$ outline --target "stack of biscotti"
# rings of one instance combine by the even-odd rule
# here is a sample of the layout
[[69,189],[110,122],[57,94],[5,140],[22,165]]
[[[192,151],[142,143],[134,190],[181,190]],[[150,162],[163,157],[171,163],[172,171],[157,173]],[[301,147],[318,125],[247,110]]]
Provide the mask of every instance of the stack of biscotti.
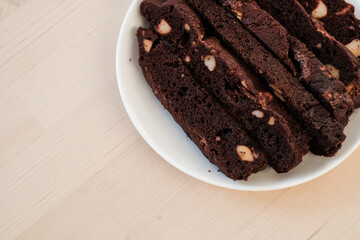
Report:
[[[326,64],[330,71],[335,77],[340,79],[345,84],[347,91],[353,98],[356,107],[360,107],[360,63],[348,48],[336,38],[327,31],[332,28],[325,29],[323,23],[318,19],[323,17],[324,6],[320,4],[319,8],[310,15],[304,8],[298,0],[279,0],[275,1],[269,0],[255,0],[259,5],[262,8],[267,11],[276,19],[294,36],[304,43],[316,56],[322,63]],[[334,10],[334,12],[342,11],[343,9]]]
[[[140,57],[139,61],[146,79],[157,97],[174,118],[210,161],[232,179],[247,179],[250,174],[262,170],[267,163],[279,173],[287,172],[297,166],[309,149],[317,155],[332,156],[336,154],[345,139],[343,131],[353,110],[356,97],[356,87],[359,79],[355,77],[358,66],[357,60],[342,43],[330,37],[323,43],[327,50],[330,45],[346,60],[352,63],[352,72],[343,73],[338,59],[333,62],[321,60],[325,52],[319,54],[313,51],[311,40],[304,41],[289,28],[289,24],[284,24],[276,12],[280,5],[276,1],[256,0],[144,0],[141,5],[141,13],[150,21],[151,29],[139,29],[138,34]],[[290,1],[289,9],[295,5],[313,23],[312,18],[297,1]],[[252,156],[251,161],[242,159],[243,155]],[[228,136],[229,131],[223,129],[239,129]],[[339,69],[341,78],[334,73],[335,68]],[[242,138],[245,142],[236,142],[236,136]],[[322,29],[321,36],[331,36]],[[329,54],[328,58],[332,59],[336,56]],[[210,111],[209,106],[216,108]]]
[[211,96],[197,83],[188,70],[182,63],[174,52],[166,46],[152,30],[140,28],[137,33],[139,43],[140,55],[139,63],[146,79],[156,96],[163,105],[171,114],[177,123],[181,125],[186,134],[194,141],[202,152],[213,164],[217,165],[222,172],[232,179],[246,180],[252,174],[264,169],[267,164],[267,160],[261,149],[248,135],[233,118],[232,119]]
[[349,117],[353,111],[352,101],[350,97],[346,92],[344,85],[337,79],[330,75],[325,66],[315,57],[313,53],[306,48],[306,46],[297,39],[289,34],[285,28],[268,13],[260,8],[253,0],[218,0],[224,6],[235,16],[249,32],[251,32],[263,45],[288,67],[291,72],[298,76],[303,85],[311,91],[319,101],[321,101],[324,105],[333,115],[336,119],[346,125]]
[[360,57],[360,20],[356,18],[354,13],[355,9],[352,5],[348,3],[343,0],[299,0],[299,1],[308,13],[314,18],[321,22],[326,30],[339,41],[345,45],[354,55],[356,57]]
[[[360,53],[360,20],[355,17],[355,7],[343,0],[299,0],[299,1],[314,21],[319,22],[327,32],[331,35],[338,41],[345,45],[345,46],[359,61]],[[360,105],[360,92],[359,82],[350,82],[347,86],[348,92],[355,98],[355,106],[357,109]],[[330,69],[335,69],[337,75],[342,72],[330,65]],[[357,73],[352,75],[359,76],[359,70],[358,69]],[[342,71],[345,75],[344,79],[346,82],[346,72]]]

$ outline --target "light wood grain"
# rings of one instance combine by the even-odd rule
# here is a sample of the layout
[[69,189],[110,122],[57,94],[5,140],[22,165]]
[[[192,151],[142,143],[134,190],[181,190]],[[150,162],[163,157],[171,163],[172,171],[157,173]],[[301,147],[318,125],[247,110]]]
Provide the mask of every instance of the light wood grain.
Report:
[[341,239],[360,239],[360,178],[359,149],[339,167],[319,179],[294,188],[270,192],[251,193],[234,191],[218,188],[198,181],[180,172],[161,159],[144,141],[135,130],[124,109],[117,89],[114,60],[117,36],[130,0],[94,0],[90,1],[50,0],[0,0],[0,213],[0,239],[121,239]]

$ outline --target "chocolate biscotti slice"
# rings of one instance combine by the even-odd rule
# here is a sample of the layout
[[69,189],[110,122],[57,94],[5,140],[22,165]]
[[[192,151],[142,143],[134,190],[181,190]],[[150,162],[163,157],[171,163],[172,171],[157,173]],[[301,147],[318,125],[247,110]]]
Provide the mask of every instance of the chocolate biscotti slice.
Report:
[[355,10],[354,6],[350,4],[343,0],[299,0],[299,1],[310,15],[314,18],[318,19],[324,24],[324,28],[339,41],[345,45],[356,57],[360,57],[360,20],[356,18],[355,14]]
[[299,71],[299,77],[304,86],[314,94],[325,106],[333,115],[338,122],[343,126],[347,124],[350,116],[354,110],[354,102],[347,92],[344,84],[340,81],[334,78],[329,72],[325,65],[320,62],[313,53],[309,51],[304,44],[294,37],[289,37],[290,46],[290,51],[294,62],[297,62]]
[[188,5],[181,3],[181,7],[174,1],[161,3],[151,0],[145,0],[141,6],[141,11],[150,22],[157,23],[165,20],[172,28],[187,25],[180,31],[173,31],[164,36],[167,42],[182,44],[178,49],[186,66],[190,69],[193,75],[208,91],[211,95],[215,97],[226,111],[237,120],[243,123],[245,130],[260,143],[268,157],[270,165],[279,173],[287,172],[299,164],[302,160],[303,155],[307,153],[309,147],[308,143],[310,139],[304,130],[280,104],[253,73],[248,70],[247,66],[239,62],[214,38],[205,39],[201,40],[203,33],[194,21],[187,21],[198,19],[197,15]]
[[251,174],[264,169],[267,165],[267,161],[265,156],[255,143],[233,118],[229,116],[195,80],[179,58],[170,48],[160,41],[158,35],[151,30],[140,28],[137,32],[139,44],[139,63],[141,67],[145,78],[159,100],[194,143],[198,146],[202,153],[226,175],[235,180],[246,180]]
[[247,69],[245,65],[240,63],[225,49],[221,45],[217,39],[210,38],[198,42],[196,46],[190,45],[190,47],[181,49],[182,55],[185,60],[188,56],[191,60],[185,64],[191,69],[193,74],[206,88],[211,94],[217,98],[227,112],[232,116],[243,123],[245,129],[252,137],[258,141],[265,151],[269,159],[269,164],[279,173],[287,172],[295,167],[302,161],[302,157],[306,154],[309,148],[308,143],[310,139],[307,134],[302,128],[290,115],[287,111],[283,109],[276,98],[266,89],[255,75]]
[[[146,18],[154,28],[158,34],[162,36],[166,41],[180,47],[183,45],[178,36],[182,36],[185,32],[194,31],[195,34],[200,33],[200,38],[203,38],[205,34],[205,30],[201,21],[198,17],[192,17],[197,14],[194,10],[189,7],[185,0],[142,0],[140,7],[140,11],[142,15]],[[190,30],[190,24],[193,27]],[[181,10],[181,14],[177,13]],[[166,15],[166,18],[161,17]],[[185,22],[185,25],[180,23]],[[163,6],[160,9],[159,6]],[[182,38],[181,40],[185,39],[186,38]],[[173,23],[170,25],[169,23]]]
[[314,137],[311,143],[311,150],[316,154],[327,156],[332,156],[339,150],[344,139],[343,128],[331,115],[329,111],[309,92],[303,87],[299,80],[292,75],[288,70],[247,31],[243,27],[240,23],[234,20],[233,16],[229,13],[214,0],[200,1],[202,0],[186,0],[202,17],[210,27],[212,26],[214,34],[221,40],[223,44],[233,51],[236,55],[251,67],[259,75],[265,80],[272,89],[275,95],[284,102],[290,111],[301,121],[307,129]]
[[297,0],[255,0],[261,8],[267,11],[276,19],[288,30],[290,34],[296,37],[306,45],[316,56],[319,60],[327,66],[334,76],[340,79],[345,84],[347,91],[353,99],[355,107],[360,107],[360,75],[359,71],[360,67],[360,63],[355,57],[345,46],[326,31],[321,22],[316,19],[311,17]]
[[308,50],[305,45],[295,38],[290,35],[284,27],[267,12],[263,10],[252,0],[218,0],[223,6],[236,17],[246,29],[250,32],[261,42],[281,61],[299,78],[305,87],[313,93],[318,100],[324,104],[327,109],[331,112],[336,119],[344,125],[347,124],[349,117],[353,111],[353,103],[350,97],[347,93],[344,84],[330,75],[326,67],[315,57],[313,53]]
[[286,29],[268,13],[260,8],[253,0],[218,0],[219,3],[226,8],[228,12],[232,13],[234,17],[238,19],[246,29],[250,32],[270,51],[292,72],[295,73],[296,71],[295,67],[289,56],[290,50],[290,44],[288,40],[288,33]]

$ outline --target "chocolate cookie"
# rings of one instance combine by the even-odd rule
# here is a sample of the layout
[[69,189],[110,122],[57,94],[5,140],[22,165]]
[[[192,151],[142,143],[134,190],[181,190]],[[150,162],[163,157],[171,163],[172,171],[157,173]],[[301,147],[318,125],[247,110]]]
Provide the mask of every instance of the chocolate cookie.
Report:
[[356,57],[360,57],[360,47],[351,47],[354,46],[359,46],[360,42],[360,20],[356,18],[354,14],[355,10],[354,6],[350,4],[343,0],[299,0],[305,9],[312,17],[317,19],[323,23],[325,29],[339,41],[349,48],[349,49]]
[[327,32],[320,21],[310,16],[303,7],[297,0],[279,0],[275,1],[271,0],[255,0],[261,8],[267,11],[285,27],[289,32],[291,34],[303,42],[316,56],[320,61],[326,65],[331,73],[345,84],[347,91],[351,96],[353,98],[355,107],[360,107],[360,72],[359,74],[360,63],[350,51],[340,42]]
[[229,177],[235,180],[245,180],[252,174],[264,169],[267,164],[267,160],[261,149],[257,145],[240,126],[233,118],[229,116],[207,92],[197,83],[188,70],[183,64],[179,56],[175,53],[159,39],[158,35],[149,29],[139,28],[137,34],[139,45],[139,62],[145,78],[159,100],[194,143],[199,147],[203,154],[225,174]]
[[299,80],[292,75],[281,63],[248,32],[244,28],[238,21],[234,20],[233,16],[220,6],[213,0],[202,1],[200,0],[186,0],[193,7],[212,29],[213,33],[222,41],[222,43],[247,64],[260,76],[266,81],[274,93],[303,124],[314,137],[311,145],[311,149],[314,153],[327,156],[332,156],[339,150],[344,139],[343,128],[331,115],[314,96],[303,87]]
[[292,72],[300,79],[304,86],[314,94],[317,99],[325,105],[325,106],[342,125],[346,125],[349,117],[353,111],[353,103],[350,97],[347,93],[344,84],[330,75],[326,67],[298,40],[290,35],[285,28],[268,13],[260,8],[253,0],[218,0],[226,9],[234,15],[234,17],[266,47]]
[[[239,62],[214,38],[210,38],[201,40],[203,33],[197,25],[193,25],[193,22],[188,22],[187,19],[198,19],[197,14],[193,12],[189,17],[190,7],[182,3],[180,8],[173,0],[171,5],[158,3],[150,0],[146,0],[141,7],[142,11],[150,22],[157,22],[153,19],[166,19],[169,25],[174,27],[187,25],[182,31],[173,31],[163,37],[169,42],[182,44],[177,49],[181,54],[185,64],[190,69],[194,76],[208,91],[213,96],[218,100],[221,105],[229,114],[242,123],[249,134],[260,143],[269,158],[270,165],[278,172],[286,172],[298,165],[302,161],[302,157],[308,150],[309,137],[302,128],[281,105],[278,101],[266,88],[256,76],[248,68],[245,64]],[[201,20],[196,20],[197,24]],[[151,10],[143,8],[151,8]]]

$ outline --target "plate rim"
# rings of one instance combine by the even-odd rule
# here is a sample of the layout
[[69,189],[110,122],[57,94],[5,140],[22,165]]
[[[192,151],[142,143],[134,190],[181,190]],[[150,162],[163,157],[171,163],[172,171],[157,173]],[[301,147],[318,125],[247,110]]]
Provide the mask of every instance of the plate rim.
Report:
[[262,191],[273,191],[297,186],[311,181],[331,171],[343,162],[360,146],[360,138],[353,146],[350,150],[345,153],[341,161],[338,161],[334,164],[328,167],[322,169],[308,176],[303,177],[295,183],[292,182],[288,183],[284,182],[284,183],[268,186],[263,186],[229,185],[225,182],[221,183],[221,182],[210,177],[205,177],[188,168],[182,166],[170,158],[167,153],[151,140],[151,137],[142,126],[141,121],[137,117],[130,105],[126,96],[125,91],[121,82],[122,76],[120,64],[121,54],[120,55],[122,43],[124,38],[126,26],[133,10],[140,0],[133,0],[128,9],[123,19],[117,41],[115,62],[117,83],[121,99],[127,113],[132,123],[140,135],[153,150],[168,163],[182,172],[190,176],[203,182],[227,189],[255,192]]

